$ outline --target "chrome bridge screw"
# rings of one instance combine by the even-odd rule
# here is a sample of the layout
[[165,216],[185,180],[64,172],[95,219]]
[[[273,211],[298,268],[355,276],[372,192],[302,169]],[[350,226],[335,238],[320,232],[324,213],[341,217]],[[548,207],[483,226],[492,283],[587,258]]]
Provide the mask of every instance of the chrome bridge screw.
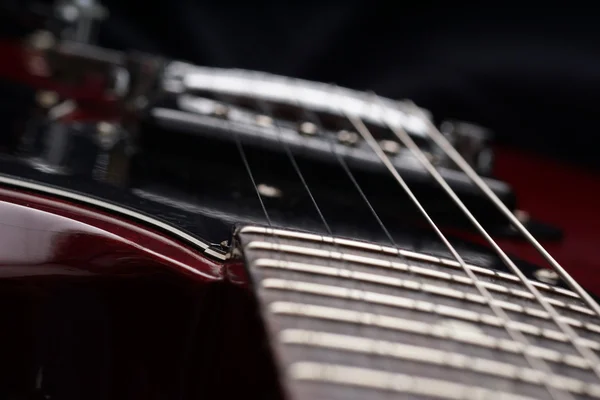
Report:
[[359,140],[359,136],[357,133],[345,130],[342,130],[338,132],[337,136],[337,140],[341,143],[348,146],[353,146],[357,144]]
[[299,132],[302,134],[309,136],[315,136],[317,133],[318,129],[316,125],[310,122],[304,122],[300,124],[299,128]]

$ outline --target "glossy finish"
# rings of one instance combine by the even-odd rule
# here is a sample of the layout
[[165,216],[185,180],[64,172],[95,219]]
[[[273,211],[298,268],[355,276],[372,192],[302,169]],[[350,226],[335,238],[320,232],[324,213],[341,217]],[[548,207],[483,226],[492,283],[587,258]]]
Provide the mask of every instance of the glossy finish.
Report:
[[239,398],[248,393],[255,393],[260,398],[274,398],[276,386],[271,360],[263,343],[265,337],[258,319],[251,294],[233,283],[246,283],[242,266],[238,264],[228,272],[222,264],[207,260],[200,253],[150,229],[80,205],[20,192],[0,188],[0,327],[0,398],[74,400]]
[[163,235],[136,224],[82,206],[20,192],[0,189],[0,266],[0,278],[36,275],[82,275],[130,273],[134,272],[145,273],[144,268],[169,268],[198,280],[209,281],[222,279],[223,266],[205,258],[195,251]]

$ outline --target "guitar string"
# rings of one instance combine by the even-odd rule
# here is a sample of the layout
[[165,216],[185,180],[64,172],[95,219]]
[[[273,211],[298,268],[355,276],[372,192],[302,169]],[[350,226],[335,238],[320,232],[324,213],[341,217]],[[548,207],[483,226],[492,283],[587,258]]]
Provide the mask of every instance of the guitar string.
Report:
[[[273,114],[273,110],[264,101],[258,101],[259,108],[270,117],[277,132],[279,141],[287,155],[288,158],[311,200],[330,237],[334,237],[333,232],[314,196],[288,144],[282,138],[283,135],[282,128],[278,120]],[[361,286],[361,282],[356,280],[352,280],[345,286],[349,289],[356,289]],[[355,270],[356,266],[348,265],[348,261],[342,261],[342,267],[351,270]],[[366,311],[368,305],[359,303],[355,310]],[[335,240],[332,244],[335,250],[339,253],[343,251]],[[300,328],[300,321],[296,320],[291,324],[295,328]],[[368,358],[367,367],[375,367],[372,364],[372,358]],[[327,262],[330,266],[334,266],[335,261],[330,258]],[[323,244],[327,247],[326,243],[322,235],[319,235]],[[278,256],[280,259],[286,256],[281,252]],[[386,360],[385,363],[389,364],[392,362]],[[276,242],[280,240],[275,236]],[[260,79],[256,79],[256,82],[260,82]],[[335,268],[340,268],[336,264]],[[411,394],[409,398],[414,398]],[[360,330],[365,329],[361,327]]]
[[[593,351],[579,343],[579,337],[573,328],[561,320],[560,315],[555,309],[529,280],[497,243],[466,206],[417,145],[407,132],[403,129],[394,125],[390,124],[388,119],[383,115],[383,121],[402,143],[418,160],[428,172],[444,190],[446,193],[492,247],[506,266],[517,276],[529,292],[533,294],[536,300],[548,314],[556,325],[566,334],[572,344],[583,357],[587,359],[594,370],[596,375],[600,380],[600,359]],[[372,95],[373,99],[383,108],[383,102],[378,96]]]
[[[337,162],[350,181],[353,187],[358,193],[363,203],[367,208],[370,214],[375,220],[390,243],[394,248],[399,249],[395,240],[369,200],[344,158],[339,152],[335,150],[335,143],[333,137],[328,134],[323,135],[328,143],[330,151],[336,158]],[[302,112],[305,118],[316,126],[318,132],[325,132],[323,124],[317,113],[307,108],[302,107],[297,100],[295,104]],[[357,280],[352,280],[344,286],[354,289],[365,290],[365,284]],[[352,309],[368,312],[369,305],[359,301]],[[411,269],[410,273],[417,282],[423,283],[422,277],[416,274]],[[394,371],[391,361],[384,361],[387,366],[386,370],[390,372]],[[352,270],[355,268],[351,263],[343,262],[343,267]],[[295,80],[291,80],[291,85],[296,87],[301,91],[301,85],[297,85]],[[398,251],[398,257],[407,262],[405,258]],[[377,365],[372,365],[369,358],[369,366],[377,368]],[[437,323],[442,317],[435,315]],[[362,332],[365,327],[361,327],[357,329]],[[414,398],[414,395],[409,394],[409,398]]]
[[[295,169],[302,181],[306,189],[310,194],[311,200],[315,206],[318,210],[320,216],[327,227],[329,227],[324,219],[323,215],[320,211],[320,209],[308,187],[297,164],[296,164],[292,154],[289,148],[290,147],[286,145],[287,149],[288,156],[291,156],[290,160],[294,166]],[[268,214],[266,211],[266,207],[264,207],[264,202],[263,204],[262,199],[257,187],[254,179],[248,162],[243,151],[243,147],[241,146],[241,142],[239,141],[239,137],[236,137],[236,138],[238,145],[238,149],[240,150],[241,149],[240,155],[241,155],[244,160],[245,158],[244,164],[250,176],[253,183],[253,185],[257,191],[257,194],[263,207],[263,210],[268,219]],[[357,121],[351,121],[356,127],[355,122]],[[433,224],[434,228],[435,229],[436,229],[435,224]],[[553,393],[550,394],[554,397],[555,397]],[[418,200],[415,197],[414,200]],[[417,205],[420,206],[420,203]],[[361,134],[364,133],[363,131]],[[359,122],[362,123],[362,121]],[[377,144],[376,141],[375,144]],[[419,207],[422,208],[422,207],[423,206]],[[458,255],[458,253],[455,254]],[[385,158],[385,153],[384,156]]]
[[[329,145],[330,152],[334,154],[338,163],[351,182],[353,186],[359,194],[362,200],[390,243],[396,250],[400,250],[395,240],[363,190],[343,156],[336,149],[334,140],[332,136],[328,134],[323,134]],[[302,108],[297,101],[296,106],[301,109],[306,118],[316,125],[318,131],[325,132],[323,124],[317,113],[307,108]],[[411,270],[409,272],[415,281],[423,285],[423,278]],[[436,315],[435,320],[436,324],[443,320],[442,315]],[[450,349],[455,351],[457,344],[451,341],[450,344]],[[407,259],[401,255],[400,251],[397,252],[398,257],[408,263]],[[461,382],[466,385],[465,377],[461,375]],[[393,371],[393,368],[388,368],[388,371]],[[301,90],[301,85],[296,86]],[[341,110],[336,110],[342,114]],[[364,284],[360,286],[364,288]],[[410,395],[411,399],[414,396]]]
[[[540,369],[545,369],[548,373],[549,369],[548,366],[544,363],[539,360],[533,360],[529,359],[531,360],[527,360],[531,365],[532,367]],[[548,386],[546,382],[545,384],[547,389],[550,393],[553,398],[556,398],[556,394],[557,394],[554,389]],[[525,342],[525,344],[529,344],[528,343],[525,338],[521,335],[520,337],[522,342]],[[484,289],[484,292],[487,292],[489,298],[493,300],[493,299],[487,290],[483,287],[480,288]],[[418,205],[418,207],[422,208],[422,207],[414,195],[413,194],[413,199],[417,201]],[[471,279],[472,279],[474,283],[478,280],[477,279],[475,276],[472,276]],[[505,313],[503,319],[506,321],[508,321],[508,317]],[[358,129],[357,125],[349,118],[349,119],[354,126]],[[513,336],[516,336],[518,338],[520,334],[520,332],[518,332]],[[492,303],[493,302],[487,301],[490,303],[490,307],[494,307]],[[336,156],[338,156],[340,155],[336,153],[338,152],[333,151]],[[463,265],[463,267],[466,271],[467,270],[466,265]],[[544,365],[545,368],[540,368],[538,367]],[[503,314],[503,310],[501,310],[499,314]],[[362,193],[362,191],[360,188],[360,185],[358,185],[358,187]],[[508,331],[510,329],[507,325],[506,327]],[[566,394],[567,398],[571,396],[568,394]],[[368,200],[365,195],[365,199],[366,199],[368,203]],[[562,396],[566,396],[563,392]],[[378,146],[375,140],[374,143]],[[472,271],[469,272],[474,275]],[[457,256],[458,254],[455,250],[456,254]],[[373,144],[373,142],[369,143],[372,144]],[[381,148],[378,149],[381,151]],[[408,187],[404,188],[407,189],[408,189]],[[464,261],[461,262],[464,264]],[[426,218],[428,218],[429,219],[427,215]],[[433,223],[432,219],[431,222]],[[437,228],[436,226],[434,229]],[[361,123],[363,122],[361,121],[360,121]],[[364,132],[365,131],[361,132],[364,133]],[[424,208],[423,211],[425,211]],[[448,242],[447,242],[448,244],[450,243]],[[467,275],[469,275],[468,272]],[[528,358],[527,355],[526,358]],[[396,173],[397,175],[397,170]],[[477,282],[476,285],[477,287]],[[510,330],[509,333],[510,335]]]
[[271,107],[260,99],[257,103],[262,112],[268,116],[272,120],[276,130],[278,133],[277,137],[279,142],[282,146],[296,174],[299,178],[315,209],[319,217],[327,232],[331,236],[333,236],[332,231],[324,216],[322,211],[309,187],[305,178],[289,146],[282,138],[282,132],[279,124],[273,114]]
[[[328,224],[325,220],[324,216],[319,207],[305,179],[304,178],[302,173],[288,145],[280,140],[281,141],[290,161],[294,167],[295,172],[296,172],[300,179],[312,202],[326,228],[331,236],[333,236]],[[540,369],[546,369],[546,371],[549,371],[548,367],[544,364],[544,368],[539,368],[539,366],[543,363],[538,360],[533,361],[529,360],[528,361],[532,367]],[[545,385],[551,396],[556,399],[557,398],[557,394],[554,390],[556,389],[549,387],[546,382]],[[272,118],[272,114],[270,109],[269,109],[263,105],[261,108],[268,113],[273,121],[276,121],[276,119]],[[454,249],[455,257],[458,256],[457,261],[458,259],[459,263],[464,264],[464,263],[456,251]],[[410,196],[415,200],[418,202],[417,206],[424,211],[425,211],[414,195]],[[357,126],[355,121],[349,118],[349,119],[356,129],[360,131]],[[249,165],[246,161],[244,166],[247,166],[248,171],[250,176],[252,176],[251,170],[249,169]],[[477,287],[477,277],[473,276],[469,278],[471,278]],[[281,128],[277,124],[276,122],[276,126],[279,132],[279,133],[281,137]],[[494,307],[492,302],[489,302],[490,306],[493,310]],[[526,344],[528,344],[525,338],[521,336],[521,337],[525,343]],[[260,193],[257,188],[257,193],[260,199],[261,196]],[[240,146],[238,148],[242,149],[242,153],[240,154],[243,154],[243,149],[240,142]],[[432,222],[433,223],[433,221],[428,217],[430,216],[426,215],[426,218]],[[467,270],[466,265],[462,265],[466,272]],[[489,292],[488,291],[488,296],[483,296],[493,299],[489,294]],[[256,187],[256,185],[254,180],[252,177],[253,185]],[[508,320],[508,318],[505,314],[503,319]],[[364,131],[359,133],[364,137]],[[434,228],[435,230],[438,227],[433,224]],[[509,335],[510,333],[510,329],[507,325],[507,329],[509,330]],[[379,146],[378,145],[376,141],[374,141],[375,145]],[[485,288],[481,287],[484,291],[485,293],[486,289]],[[571,397],[567,393],[566,397]],[[562,396],[566,396],[563,392]],[[474,275],[472,271],[468,271],[470,272]],[[408,190],[408,187],[404,188]],[[261,200],[261,204],[265,204],[262,202]],[[378,149],[381,151],[381,148]],[[449,242],[446,243],[449,245]],[[384,157],[386,157],[384,153]],[[266,209],[265,207],[265,211],[266,213]],[[362,123],[362,121],[359,122]],[[500,312],[503,313],[503,311]],[[528,358],[527,355],[526,358]],[[374,143],[369,143],[372,144]],[[397,175],[397,170],[396,173]],[[446,238],[442,239],[443,240]]]
[[[311,200],[330,236],[333,237],[333,233],[322,212],[310,188],[287,143],[282,140],[282,130],[277,119],[273,115],[271,108],[263,102],[259,102],[259,105],[262,111],[266,113],[273,121],[278,133],[278,138],[288,156],[288,157],[294,168]],[[385,227],[368,200],[364,194],[364,192],[350,171],[345,162],[342,163],[347,168],[343,168],[349,173],[351,180],[355,183],[357,188],[374,214],[393,244],[396,244],[389,232]],[[354,288],[361,284],[358,282],[353,282],[349,284]],[[333,244],[339,253],[340,251],[339,244],[334,242]],[[365,303],[364,305],[359,305],[359,307],[368,307]],[[350,270],[354,269],[354,266],[349,266]],[[348,267],[346,262],[343,262],[344,266]],[[258,78],[256,81],[260,81]]]
[[428,127],[427,132],[429,136],[450,158],[478,187],[489,199],[509,220],[512,224],[545,259],[565,283],[584,300],[587,305],[600,317],[600,306],[572,277],[550,254],[506,206],[490,188],[487,184],[453,147],[439,130],[422,113],[413,103],[408,103],[413,106],[416,111],[420,113]]
[[245,151],[243,147],[238,133],[234,131],[235,140],[237,148],[243,163],[248,174],[250,179],[259,201],[261,207],[263,211],[268,224],[271,229],[272,227],[272,223],[264,202],[261,195],[250,167]]
[[[235,143],[246,172],[247,173],[252,184],[253,189],[258,199],[259,203],[268,225],[272,230],[273,224],[257,184],[245,151],[238,132],[233,128],[231,122],[228,118],[224,118],[225,123],[230,133],[233,134]],[[227,101],[217,94],[217,91],[213,91],[218,100],[223,103],[224,107],[226,107]],[[209,71],[214,71],[214,68]],[[208,71],[207,74],[211,74]]]
[[[472,281],[475,287],[486,300],[492,312],[503,321],[503,326],[511,338],[525,346],[529,345],[528,341],[521,332],[517,331],[510,327],[510,320],[507,314],[499,307],[494,303],[494,298],[489,292],[481,283],[475,273],[469,269],[461,256],[435,223],[428,213],[401,176],[361,119],[360,119],[345,112],[345,116],[359,133],[379,158],[403,189],[438,236],[460,265],[463,270]],[[532,368],[546,372],[546,376],[551,376],[552,371],[544,361],[536,359],[525,353],[524,357]],[[553,399],[564,398],[572,398],[571,394],[564,392],[559,392],[548,383],[546,378],[544,381],[544,386]]]
[[[277,118],[273,115],[273,111],[268,105],[263,102],[259,102],[260,109],[268,115],[273,121],[273,123],[278,135],[278,140],[284,149],[289,160],[303,185],[304,188],[311,200],[315,209],[317,212],[330,237],[334,237],[330,224],[327,222],[325,217],[303,174],[301,169],[296,160],[288,144],[282,138],[283,135],[282,128]],[[361,283],[357,281],[353,281],[349,283],[348,287],[354,289]],[[349,263],[342,261],[342,266],[353,271],[356,268],[352,265],[346,265]],[[337,242],[331,243],[338,253],[342,253],[342,250]],[[260,82],[260,73],[256,73],[254,82]],[[333,266],[334,260],[330,259],[328,262],[330,266]],[[322,243],[326,243],[322,235],[319,235]]]
[[[373,217],[393,247],[398,248],[394,239],[364,192],[343,156],[335,150],[335,144],[333,138],[329,135],[324,135],[324,136],[328,143],[330,152],[334,154],[338,163],[341,167],[345,174],[349,179]],[[306,108],[301,107],[297,101],[296,106],[301,109],[305,117],[312,123],[314,123],[318,131],[325,132],[323,124],[317,113]]]

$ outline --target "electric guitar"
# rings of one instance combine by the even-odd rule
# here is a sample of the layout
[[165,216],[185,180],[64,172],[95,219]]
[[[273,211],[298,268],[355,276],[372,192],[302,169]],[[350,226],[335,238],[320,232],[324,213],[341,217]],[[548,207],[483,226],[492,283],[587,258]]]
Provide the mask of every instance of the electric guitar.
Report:
[[104,13],[78,5],[79,15],[57,31],[39,30],[1,44],[4,91],[2,112],[8,122],[0,141],[0,397],[10,399],[197,399],[201,398],[320,399],[583,399],[600,397],[600,330],[595,226],[599,183],[595,176],[509,149],[494,147],[491,132],[472,123],[441,120],[409,101],[399,101],[326,84],[249,71],[209,68],[135,52],[123,53],[89,44],[90,23]]

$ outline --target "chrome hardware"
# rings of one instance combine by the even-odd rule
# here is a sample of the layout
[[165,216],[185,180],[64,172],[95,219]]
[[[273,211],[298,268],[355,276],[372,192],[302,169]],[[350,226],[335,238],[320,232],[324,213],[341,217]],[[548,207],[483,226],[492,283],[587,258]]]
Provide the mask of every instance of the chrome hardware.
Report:
[[310,122],[304,122],[300,124],[299,129],[300,133],[310,136],[312,136],[316,134],[318,129],[316,125]]
[[391,155],[396,155],[400,152],[401,148],[400,144],[398,142],[391,140],[383,140],[379,142],[379,143],[383,151]]
[[[493,168],[493,153],[489,145],[492,134],[486,129],[477,125],[465,122],[451,121],[445,121],[440,125],[440,130],[448,139],[471,166],[479,173],[485,175],[490,175]],[[450,168],[455,168],[452,162],[436,147],[438,152],[437,156]]]
[[260,126],[267,127],[271,127],[273,124],[273,120],[271,117],[264,115],[257,115],[255,119],[256,123]]
[[212,112],[215,116],[223,118],[227,117],[228,115],[229,110],[227,106],[220,104],[215,104]]
[[349,131],[345,130],[342,130],[338,132],[337,136],[337,140],[341,143],[349,146],[353,146],[357,144],[359,140],[359,135],[354,132]]

